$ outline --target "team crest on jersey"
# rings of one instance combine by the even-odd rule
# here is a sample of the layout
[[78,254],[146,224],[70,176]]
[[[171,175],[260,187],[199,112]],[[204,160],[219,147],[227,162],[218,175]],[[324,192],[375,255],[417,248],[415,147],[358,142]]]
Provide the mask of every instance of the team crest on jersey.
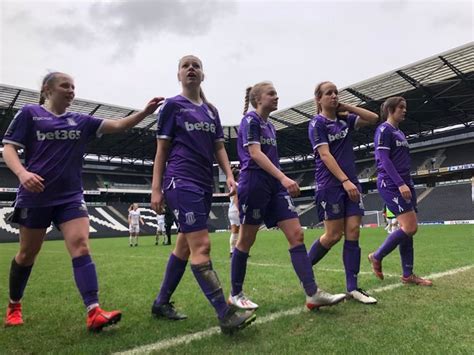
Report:
[[339,204],[332,204],[332,213],[335,214],[339,214],[340,212],[340,208]]
[[260,219],[261,217],[260,209],[253,209],[253,211],[252,215],[253,219]]
[[185,215],[186,224],[189,225],[193,225],[196,221],[194,214],[194,212],[187,212]]
[[209,116],[212,120],[215,120],[215,116],[211,109],[209,108],[208,107],[207,112]]
[[69,117],[66,119],[68,124],[71,126],[77,126],[77,124],[73,118],[71,117]]

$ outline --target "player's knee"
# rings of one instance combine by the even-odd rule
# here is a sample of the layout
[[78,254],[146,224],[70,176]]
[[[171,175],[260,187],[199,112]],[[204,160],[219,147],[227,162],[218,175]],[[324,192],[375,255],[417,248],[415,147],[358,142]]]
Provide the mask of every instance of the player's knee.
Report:
[[404,233],[411,237],[412,236],[416,234],[418,228],[417,224],[407,224],[403,226]]
[[325,238],[331,245],[331,246],[335,244],[340,241],[343,235],[343,231],[341,230],[335,230],[337,231],[327,232],[325,234]]
[[290,232],[288,236],[287,237],[290,243],[290,245],[299,245],[304,243],[304,232],[302,228],[300,227]]
[[17,254],[15,258],[16,261],[19,265],[26,266],[32,265],[35,261],[38,251],[30,249],[23,249],[25,250],[20,250]]

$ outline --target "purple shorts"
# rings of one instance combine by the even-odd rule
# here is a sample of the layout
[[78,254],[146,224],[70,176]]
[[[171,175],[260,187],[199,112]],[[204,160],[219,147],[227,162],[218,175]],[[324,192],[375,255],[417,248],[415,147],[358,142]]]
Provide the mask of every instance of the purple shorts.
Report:
[[413,186],[408,185],[410,189],[412,196],[411,200],[404,200],[399,190],[398,186],[389,181],[382,179],[377,179],[377,187],[380,195],[389,209],[397,216],[399,215],[413,210],[413,211],[417,212],[417,201],[416,193]]
[[278,222],[293,218],[298,218],[293,202],[287,191],[278,180],[261,171],[250,170],[241,173],[239,179],[238,196],[241,224],[260,225],[263,221],[268,228],[275,227]]
[[206,229],[208,229],[207,221],[211,209],[212,199],[212,192],[207,192],[200,187],[188,182],[183,182],[178,179],[173,179],[171,180],[165,179],[164,184],[164,195],[168,206],[172,209],[179,226],[179,231],[183,233],[188,233]]
[[11,218],[11,222],[16,223],[24,227],[37,229],[50,227],[52,222],[58,227],[63,223],[75,219],[89,216],[88,214],[87,207],[84,201],[77,201],[75,202],[71,202],[55,206],[36,208],[23,208],[15,207],[13,214]]
[[[315,200],[317,207],[319,221],[330,220],[335,220],[353,216],[364,216],[364,208],[362,200],[358,202],[353,202],[349,197],[347,193],[342,186],[337,186],[333,187],[317,190],[315,193]],[[362,192],[360,184],[355,184],[360,192]]]

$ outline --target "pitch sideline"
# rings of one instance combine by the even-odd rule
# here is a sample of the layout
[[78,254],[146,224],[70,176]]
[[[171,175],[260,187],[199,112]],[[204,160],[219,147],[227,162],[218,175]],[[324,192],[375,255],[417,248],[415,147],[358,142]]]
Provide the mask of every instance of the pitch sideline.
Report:
[[[209,337],[220,333],[220,327],[212,327],[202,331],[182,336],[178,336],[167,340],[163,340],[147,345],[141,346],[122,352],[114,353],[114,355],[128,355],[145,354],[154,351],[162,350],[184,344],[187,344],[193,341]],[[277,312],[259,318],[258,317],[254,324],[264,324],[286,316],[296,315],[304,311],[302,305],[289,310]],[[426,278],[433,279],[437,279],[446,276],[454,275],[461,272],[467,271],[474,268],[474,264],[438,273],[434,273],[426,276]],[[392,284],[367,291],[370,293],[377,293],[391,290],[402,286],[405,284],[399,283]]]

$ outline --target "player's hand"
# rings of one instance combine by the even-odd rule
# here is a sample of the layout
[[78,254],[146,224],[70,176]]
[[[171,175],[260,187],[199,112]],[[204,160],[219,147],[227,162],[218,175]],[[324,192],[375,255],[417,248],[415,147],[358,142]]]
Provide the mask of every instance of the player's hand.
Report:
[[163,102],[166,99],[163,97],[155,97],[149,101],[143,111],[147,115],[153,114],[157,109]]
[[232,175],[232,177],[227,178],[226,183],[229,190],[228,196],[234,196],[237,192],[237,184]]
[[25,171],[18,176],[19,179],[21,184],[27,191],[35,193],[39,193],[44,191],[44,186],[43,182],[44,180],[41,176],[34,173],[29,172],[25,170]]
[[300,188],[297,182],[285,176],[281,181],[280,181],[286,190],[287,190],[291,197],[296,197],[300,195]]
[[355,184],[353,184],[350,180],[346,180],[342,185],[344,189],[347,193],[351,201],[356,202],[360,202],[360,194],[358,189]]
[[401,186],[400,185],[399,190],[404,200],[408,202],[411,201],[412,196],[410,188],[405,184]]
[[164,196],[161,190],[152,190],[151,201],[151,207],[154,211],[158,213],[164,209]]

